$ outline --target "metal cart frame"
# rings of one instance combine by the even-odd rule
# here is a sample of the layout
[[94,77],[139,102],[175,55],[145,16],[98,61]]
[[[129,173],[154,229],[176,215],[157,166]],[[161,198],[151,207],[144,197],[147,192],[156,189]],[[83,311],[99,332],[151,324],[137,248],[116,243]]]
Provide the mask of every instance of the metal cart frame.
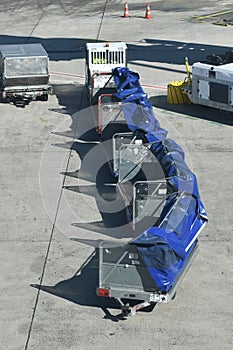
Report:
[[[177,277],[171,289],[166,293],[161,293],[156,285],[150,281],[149,290],[147,291],[144,287],[141,273],[144,269],[136,254],[131,250],[134,250],[134,245],[128,244],[120,247],[118,243],[103,241],[99,247],[99,285],[97,289],[97,296],[114,298],[120,305],[123,316],[135,315],[137,311],[151,305],[152,307],[156,302],[166,303],[170,302],[175,296],[177,289],[197,254],[199,249],[197,243],[196,245],[190,254],[186,262],[185,266]],[[115,261],[105,261],[106,254],[111,254],[111,249],[117,249],[119,252],[119,258]],[[134,305],[130,305],[130,301],[134,301]],[[125,259],[126,257],[129,263],[125,263]]]

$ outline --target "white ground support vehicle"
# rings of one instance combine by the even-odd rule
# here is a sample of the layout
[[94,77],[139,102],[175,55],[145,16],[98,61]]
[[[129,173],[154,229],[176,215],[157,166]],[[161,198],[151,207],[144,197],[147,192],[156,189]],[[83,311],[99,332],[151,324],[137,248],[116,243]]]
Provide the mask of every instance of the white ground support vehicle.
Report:
[[96,104],[98,101],[98,97],[103,94],[106,96],[107,94],[111,94],[115,92],[115,85],[112,76],[112,71],[117,67],[126,67],[126,53],[127,45],[122,42],[107,42],[105,43],[86,43],[86,86],[87,86],[91,104]]
[[192,103],[204,105],[215,108],[228,111],[233,111],[233,63],[229,63],[224,65],[219,66],[215,66],[198,62],[193,64],[192,69],[192,82],[191,89],[184,88],[183,91],[188,93],[190,100]]
[[220,110],[233,111],[233,63],[229,63],[221,65],[215,65],[197,62],[192,65],[192,73],[188,64],[188,60],[186,57],[186,62],[187,78],[183,81],[173,81],[168,84],[168,96],[167,94],[168,103],[175,104],[191,103],[212,107]]
[[17,106],[23,107],[31,100],[38,98],[45,101],[48,99],[48,95],[51,91],[51,87],[49,80],[48,64],[49,60],[47,53],[41,44],[11,44],[9,45],[0,45],[0,90],[2,98],[12,102]]

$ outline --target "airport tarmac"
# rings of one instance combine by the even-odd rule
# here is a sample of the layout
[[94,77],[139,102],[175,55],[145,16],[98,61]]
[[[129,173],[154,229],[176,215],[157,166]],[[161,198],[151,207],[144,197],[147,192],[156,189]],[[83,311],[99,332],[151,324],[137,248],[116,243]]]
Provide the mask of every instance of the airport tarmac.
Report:
[[[123,349],[134,350],[201,349],[205,350],[232,349],[233,319],[232,235],[233,231],[232,203],[233,199],[233,159],[232,114],[193,105],[168,105],[166,101],[166,88],[169,81],[182,80],[186,77],[184,60],[187,55],[190,63],[205,59],[207,55],[232,50],[233,25],[214,25],[215,20],[231,19],[232,1],[150,1],[152,20],[145,19],[146,2],[128,1],[130,18],[123,18],[124,1],[118,0],[73,1],[54,0],[4,1],[0,3],[1,18],[0,27],[0,44],[42,43],[50,57],[50,78],[54,93],[47,102],[34,101],[22,109],[7,103],[0,103],[1,181],[1,223],[0,268],[1,274],[0,329],[1,349],[8,350],[92,350]],[[79,186],[93,184],[93,179],[78,176],[78,171],[88,151],[77,136],[92,129],[86,126],[85,116],[89,115],[84,81],[85,69],[85,42],[99,41],[125,41],[128,46],[128,67],[140,74],[142,86],[154,108],[155,115],[168,133],[185,151],[187,163],[197,176],[200,194],[210,220],[199,237],[200,252],[179,288],[175,300],[168,304],[157,304],[152,312],[138,312],[136,316],[121,321],[117,316],[120,311],[114,302],[96,297],[95,290],[98,278],[98,268],[96,256],[92,257],[88,267],[81,268],[94,250],[93,245],[80,243],[84,238],[95,242],[112,236],[93,224],[100,221],[101,217],[95,197],[75,190]],[[93,148],[96,140],[93,135]]]

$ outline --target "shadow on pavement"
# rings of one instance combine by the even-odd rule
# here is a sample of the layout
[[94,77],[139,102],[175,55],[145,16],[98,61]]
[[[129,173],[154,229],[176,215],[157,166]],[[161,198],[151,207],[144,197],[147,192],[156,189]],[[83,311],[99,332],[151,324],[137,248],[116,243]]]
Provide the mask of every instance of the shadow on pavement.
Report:
[[89,39],[67,38],[50,38],[32,37],[20,36],[0,35],[0,45],[17,44],[29,44],[38,43],[42,44],[45,49],[49,55],[50,60],[55,61],[63,60],[63,61],[81,58],[84,58],[84,48],[85,42],[91,41]]
[[[137,43],[131,44],[127,44],[128,48],[127,52],[128,62],[132,63],[136,60],[138,65],[143,65],[146,63],[140,63],[137,61],[153,62],[153,64],[157,62],[175,64],[184,64],[184,58],[188,55],[190,64],[192,64],[197,61],[201,61],[205,60],[207,55],[214,54],[221,54],[232,49],[232,47],[213,45],[167,40],[146,38]],[[30,37],[22,36],[0,35],[0,45],[12,44],[41,43],[49,55],[50,61],[64,61],[76,59],[85,59],[85,42],[96,42],[95,38],[91,39],[81,38],[58,38],[56,37],[52,38]],[[163,69],[170,70],[170,67],[157,67]]]
[[[73,277],[67,280],[61,281],[54,286],[31,284],[31,286],[40,290],[61,298],[65,299],[71,302],[81,306],[86,306],[98,308],[102,309],[104,313],[104,319],[108,319],[114,322],[117,322],[121,320],[126,320],[127,318],[123,316],[121,310],[120,306],[116,300],[111,298],[101,297],[97,296],[96,291],[97,286],[98,288],[99,276],[99,258],[98,249],[95,249],[91,255],[87,259]],[[151,312],[154,308],[149,307],[140,310],[137,312]],[[129,302],[132,306],[138,303],[138,301],[129,300],[125,299],[125,303]],[[119,314],[113,315],[108,309],[119,310]],[[96,241],[92,241],[94,242],[93,246],[96,246]],[[92,245],[89,241],[88,245]],[[83,242],[83,243],[87,244],[87,242]]]
[[199,105],[193,104],[168,104],[166,95],[161,95],[159,96],[153,96],[149,98],[150,103],[155,107],[164,109],[164,110],[182,114],[185,116],[189,116],[194,117],[198,119],[205,120],[216,123],[233,126],[233,113],[231,112],[224,111],[213,108],[206,106]]
[[[69,301],[78,305],[85,306],[94,307],[99,308],[103,310],[105,319],[109,319],[115,322],[125,319],[120,311],[120,307],[116,300],[109,298],[101,297],[97,296],[96,291],[97,286],[98,288],[98,265],[99,267],[98,248],[90,256],[87,260],[74,276],[67,280],[62,281],[53,286],[33,284],[31,286],[40,290],[61,298],[65,299]],[[114,315],[108,309],[119,310],[120,314]]]
[[[213,54],[222,54],[227,51],[231,51],[232,47],[213,45],[195,43],[189,42],[185,42],[170,40],[162,40],[146,38],[142,41],[147,44],[146,46],[142,46],[142,43],[136,44],[128,44],[128,58],[130,63],[134,63],[133,60],[141,61],[145,61],[142,63],[137,61],[137,65],[148,66],[154,68],[154,64],[156,64],[156,62],[168,64],[177,64],[177,65],[185,63],[185,57],[189,57],[189,63],[192,64],[200,61],[204,62],[207,56]],[[156,67],[156,68],[170,71],[169,67]],[[153,62],[153,65],[149,66],[146,62]],[[175,71],[173,66],[171,71]]]
[[77,112],[80,108],[80,102],[83,98],[83,96],[81,96],[85,93],[83,92],[84,88],[83,85],[76,83],[77,84],[71,83],[68,83],[64,84],[53,84],[53,92],[56,96],[59,104],[62,108],[56,108],[50,109],[51,111],[63,114],[71,115]]

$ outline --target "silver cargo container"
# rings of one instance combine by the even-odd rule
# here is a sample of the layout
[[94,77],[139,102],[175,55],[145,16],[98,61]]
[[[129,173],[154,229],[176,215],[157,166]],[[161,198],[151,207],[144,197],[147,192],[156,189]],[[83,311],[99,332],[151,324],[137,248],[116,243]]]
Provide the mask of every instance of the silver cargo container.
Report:
[[16,105],[23,106],[31,100],[34,100],[38,98],[46,101],[51,90],[51,86],[49,80],[48,64],[49,60],[47,53],[41,44],[18,44],[16,45],[0,45],[0,85],[1,97],[15,103]]

